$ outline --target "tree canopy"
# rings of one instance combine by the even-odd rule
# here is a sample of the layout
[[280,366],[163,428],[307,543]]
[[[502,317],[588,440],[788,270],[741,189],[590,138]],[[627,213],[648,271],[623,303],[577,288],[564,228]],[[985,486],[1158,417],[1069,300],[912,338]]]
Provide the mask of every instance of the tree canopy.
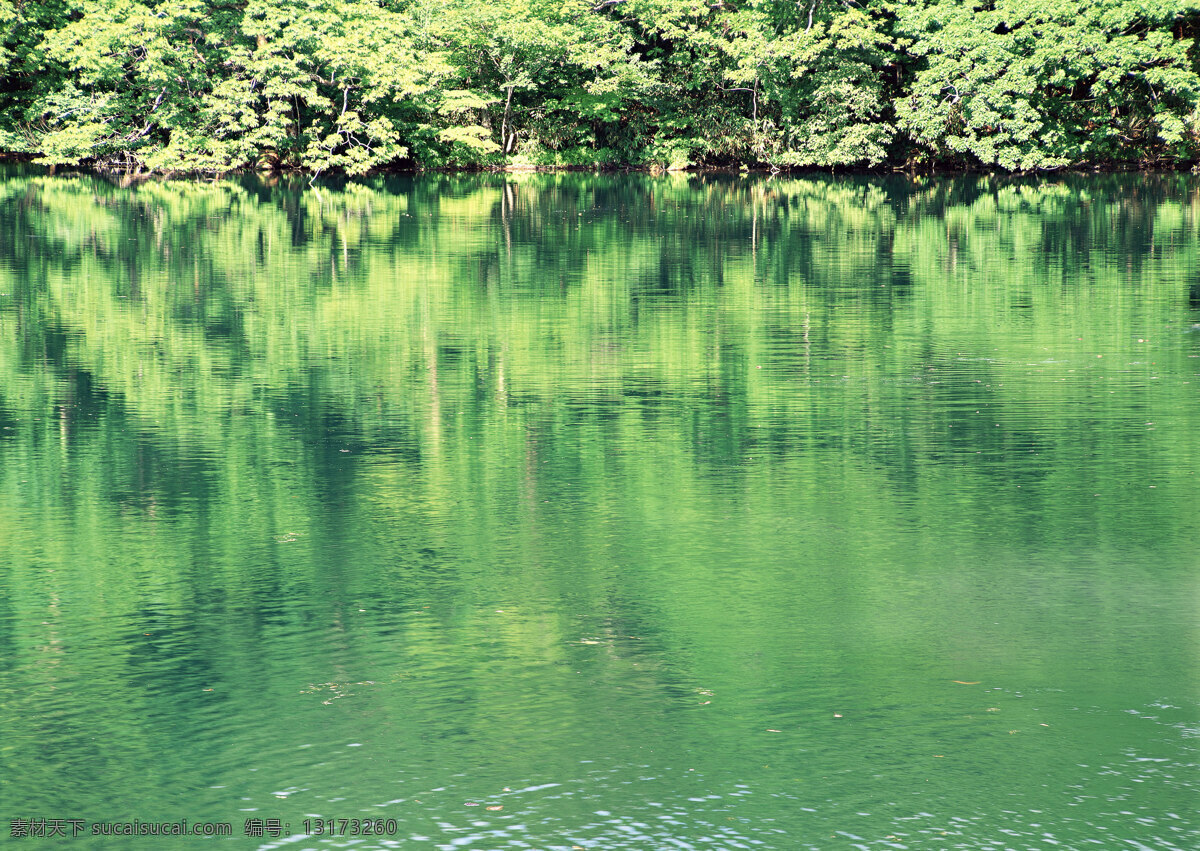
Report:
[[217,173],[242,168],[276,168],[359,174],[385,166],[565,165],[819,167],[950,165],[1026,170],[1113,163],[1180,164],[1200,158],[1199,0],[500,0],[8,0],[0,5],[0,150],[36,156],[47,164],[81,164],[163,172]]

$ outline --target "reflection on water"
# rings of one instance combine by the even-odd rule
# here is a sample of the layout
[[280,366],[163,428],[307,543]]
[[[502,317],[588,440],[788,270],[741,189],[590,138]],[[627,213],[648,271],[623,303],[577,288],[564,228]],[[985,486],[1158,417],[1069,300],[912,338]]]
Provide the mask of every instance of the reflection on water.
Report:
[[[394,178],[315,188],[285,182],[149,183],[131,187],[10,171],[0,185],[0,773],[4,817],[227,821],[244,847],[617,848],[1196,848],[1199,732],[1200,333],[1200,182],[1184,176],[894,181],[560,175]],[[395,818],[393,837],[302,837],[305,819]],[[243,837],[245,818],[280,818],[292,836]],[[126,847],[117,839],[78,839],[82,847]]]

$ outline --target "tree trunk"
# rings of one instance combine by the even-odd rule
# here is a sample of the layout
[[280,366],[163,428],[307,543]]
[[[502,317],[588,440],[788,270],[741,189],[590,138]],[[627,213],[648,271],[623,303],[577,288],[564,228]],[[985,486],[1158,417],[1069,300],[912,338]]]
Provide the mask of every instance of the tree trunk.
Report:
[[512,138],[509,135],[509,124],[511,103],[514,89],[515,88],[512,84],[507,87],[507,95],[502,123],[501,132],[502,152],[506,154],[510,153],[512,143],[515,139],[515,133]]

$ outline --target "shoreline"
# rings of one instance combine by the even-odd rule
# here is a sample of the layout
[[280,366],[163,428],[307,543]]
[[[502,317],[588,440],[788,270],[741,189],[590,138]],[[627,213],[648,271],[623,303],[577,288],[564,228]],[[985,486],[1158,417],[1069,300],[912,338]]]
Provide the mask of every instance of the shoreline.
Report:
[[0,151],[0,167],[17,165],[43,169],[49,176],[79,174],[121,179],[130,183],[148,180],[218,180],[257,175],[267,178],[303,178],[314,184],[328,180],[346,181],[387,176],[518,174],[639,174],[651,176],[682,175],[704,175],[798,177],[826,176],[839,177],[956,177],[973,175],[1012,178],[1039,177],[1049,179],[1062,175],[1200,173],[1200,160],[1146,163],[1124,162],[1102,162],[1051,169],[1021,170],[1010,171],[982,165],[955,164],[883,165],[872,167],[797,167],[783,168],[758,165],[709,165],[678,167],[614,164],[575,165],[525,164],[446,166],[393,165],[373,169],[363,174],[353,175],[338,171],[317,172],[300,168],[242,168],[219,172],[196,170],[153,171],[111,167],[95,164],[66,165],[41,163],[39,155]]

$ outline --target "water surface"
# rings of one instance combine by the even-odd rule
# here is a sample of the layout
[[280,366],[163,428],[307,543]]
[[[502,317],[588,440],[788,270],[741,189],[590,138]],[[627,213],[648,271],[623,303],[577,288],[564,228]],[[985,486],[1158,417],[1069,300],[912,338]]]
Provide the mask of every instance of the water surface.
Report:
[[[544,849],[1200,848],[1200,554],[1200,180],[1178,175],[1015,180],[757,179],[570,175],[386,178],[336,186],[259,180],[133,184],[9,171],[0,182],[0,819],[57,818],[233,823],[226,847]],[[303,837],[305,819],[394,818],[394,837]],[[247,818],[279,818],[292,835],[244,837]],[[162,840],[78,838],[71,847],[156,847]]]

